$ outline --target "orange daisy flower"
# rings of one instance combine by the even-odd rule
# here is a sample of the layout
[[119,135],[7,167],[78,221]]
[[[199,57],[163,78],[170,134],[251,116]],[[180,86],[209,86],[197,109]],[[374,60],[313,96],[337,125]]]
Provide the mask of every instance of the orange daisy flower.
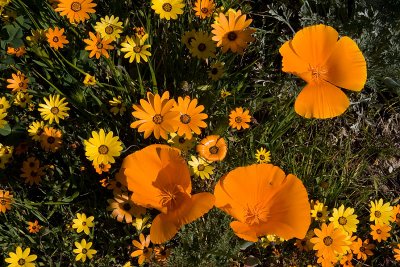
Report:
[[129,190],[135,192],[130,198],[138,205],[148,208],[158,209],[161,213],[156,216],[151,225],[150,231],[151,241],[154,243],[159,244],[169,240],[175,235],[182,226],[195,220],[207,212],[213,207],[215,199],[213,195],[205,192],[191,195],[192,188],[189,169],[185,161],[181,156],[179,150],[170,147],[166,145],[159,145],[155,144],[146,147],[126,157],[123,162],[121,168],[124,172],[125,176],[121,181]]
[[357,255],[357,259],[361,259],[364,261],[366,261],[368,256],[372,256],[373,254],[372,250],[375,248],[375,245],[369,243],[369,239],[367,239],[364,241],[363,242],[361,238],[356,239],[358,240],[352,242],[351,248],[353,252],[353,254]]
[[64,34],[64,28],[58,29],[60,28],[56,27],[53,29],[48,29],[46,33],[46,36],[50,46],[56,50],[58,50],[58,48],[63,48],[64,46],[64,44],[68,44],[69,42]]
[[195,15],[201,18],[202,19],[204,19],[211,16],[213,13],[215,9],[215,4],[213,0],[197,0],[195,4],[194,11],[196,11]]
[[378,224],[376,225],[370,225],[370,226],[372,230],[370,234],[372,235],[373,240],[377,240],[379,242],[387,240],[388,237],[390,237],[390,234],[391,226],[384,224]]
[[394,256],[396,261],[400,262],[400,244],[397,244],[397,249],[395,248],[394,247],[393,251],[395,255]]
[[84,42],[89,45],[85,47],[85,50],[91,51],[89,55],[89,58],[91,58],[95,55],[98,60],[102,54],[103,55],[107,58],[109,58],[109,55],[107,50],[110,49],[110,50],[114,49],[114,46],[110,45],[109,44],[114,40],[110,39],[102,39],[100,36],[100,32],[95,35],[91,32],[89,32],[90,39],[84,39]]
[[140,243],[136,240],[133,240],[132,243],[137,249],[131,253],[131,257],[139,257],[138,260],[138,264],[141,265],[146,261],[146,262],[150,262],[150,261],[153,249],[149,248],[150,242],[150,235],[149,235],[145,238],[142,232],[139,236]]
[[212,40],[216,41],[218,47],[222,47],[222,50],[225,54],[229,49],[233,52],[243,53],[243,50],[248,47],[248,43],[252,42],[256,39],[250,35],[255,32],[255,29],[249,28],[249,26],[253,19],[246,19],[246,15],[241,13],[241,10],[236,11],[230,10],[228,12],[228,16],[220,12],[219,15],[215,20],[214,24],[211,25],[213,29],[212,31],[213,35]]
[[24,74],[19,71],[17,71],[17,74],[13,73],[11,79],[7,79],[8,84],[7,87],[8,88],[14,93],[21,91],[25,91],[27,90],[29,81]]
[[7,49],[7,54],[14,55],[17,57],[19,57],[23,56],[26,52],[25,46],[23,46],[16,48],[14,48],[10,46]]
[[236,128],[238,130],[242,129],[240,128],[246,129],[250,127],[248,123],[250,122],[251,118],[251,117],[249,114],[249,110],[243,110],[243,108],[241,107],[239,107],[234,110],[232,110],[229,116],[229,124],[232,128]]
[[271,164],[256,164],[244,167],[238,167],[221,178],[215,187],[214,193],[216,200],[215,206],[237,219],[229,224],[237,236],[249,241],[257,242],[259,236],[270,234],[274,234],[285,239],[289,239],[296,237],[301,239],[305,237],[311,221],[310,214],[310,207],[306,190],[300,179],[291,174],[287,175],[278,167]]
[[112,217],[116,219],[117,221],[121,222],[125,219],[126,224],[127,223],[132,223],[132,216],[137,217],[145,213],[146,209],[137,205],[128,198],[128,195],[121,195],[117,196],[114,196],[114,199],[109,199],[108,201],[109,205],[107,208],[108,211],[112,211]]
[[179,116],[180,121],[178,125],[178,129],[177,134],[181,136],[185,135],[186,139],[192,139],[192,131],[198,135],[202,132],[200,128],[206,128],[207,124],[203,120],[209,117],[204,113],[200,113],[204,110],[204,106],[202,105],[197,106],[198,100],[196,99],[191,100],[189,96],[184,97],[186,98],[179,97],[176,106],[172,109],[179,112]]
[[0,211],[1,213],[5,213],[8,211],[6,210],[11,210],[11,205],[13,201],[13,196],[9,191],[1,190],[0,191]]
[[43,129],[40,140],[42,148],[47,152],[49,152],[47,151],[56,152],[60,147],[62,143],[62,135],[61,131],[56,129],[52,127],[46,127],[46,125]]
[[93,166],[95,169],[96,173],[101,174],[104,172],[108,172],[111,167],[111,165],[109,164],[99,163],[101,164],[95,164],[93,161]]
[[395,206],[393,206],[391,219],[393,222],[397,222],[395,223],[400,226],[400,204],[399,204]]
[[279,51],[282,56],[283,71],[294,74],[305,80],[307,84],[300,93],[295,102],[295,111],[300,115],[306,118],[318,118],[322,119],[335,117],[340,115],[346,111],[350,103],[348,98],[338,87],[344,88],[354,91],[362,91],[367,78],[367,72],[366,63],[363,55],[354,41],[348,37],[344,36],[339,39],[338,33],[334,28],[320,24],[304,28],[295,34],[293,39],[284,43]]
[[144,132],[144,138],[148,138],[152,132],[157,139],[161,137],[166,140],[168,140],[168,133],[175,132],[178,127],[179,113],[176,111],[172,110],[173,106],[175,102],[173,99],[169,99],[169,92],[167,91],[161,96],[158,94],[155,95],[149,92],[147,94],[147,101],[143,99],[140,100],[140,105],[133,105],[134,112],[132,112],[133,117],[139,119],[135,121],[129,126],[132,128],[138,128],[138,132]]
[[36,219],[35,222],[28,222],[29,227],[28,225],[29,234],[30,233],[38,233],[40,231],[41,227]]
[[59,12],[61,16],[65,16],[69,19],[70,23],[76,23],[83,22],[87,19],[89,19],[89,13],[95,13],[95,9],[92,9],[98,5],[94,3],[93,4],[93,0],[59,0],[58,7],[54,10],[58,12]]
[[200,156],[209,161],[222,161],[225,157],[227,153],[227,147],[226,143],[224,139],[218,135],[210,135],[201,140],[199,144],[196,147],[196,151],[198,152]]

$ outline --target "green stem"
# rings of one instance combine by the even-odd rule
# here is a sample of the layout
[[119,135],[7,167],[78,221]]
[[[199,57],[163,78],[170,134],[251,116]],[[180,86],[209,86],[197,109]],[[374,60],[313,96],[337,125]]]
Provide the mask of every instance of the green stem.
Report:
[[62,61],[64,61],[70,66],[79,72],[85,75],[87,74],[87,73],[73,64],[69,61],[58,51],[55,52],[64,60]]
[[18,3],[22,6],[26,13],[29,17],[33,24],[35,25],[36,29],[40,29],[39,25],[36,22],[33,17],[30,13],[28,9],[26,7],[25,2],[24,4],[21,0],[17,0]]
[[65,94],[61,91],[61,90],[48,80],[39,73],[38,71],[34,70],[35,74],[37,75],[45,81],[60,94],[63,95]]
[[142,96],[145,96],[145,92],[144,87],[143,85],[141,76],[138,63],[136,63],[138,75],[140,90]]

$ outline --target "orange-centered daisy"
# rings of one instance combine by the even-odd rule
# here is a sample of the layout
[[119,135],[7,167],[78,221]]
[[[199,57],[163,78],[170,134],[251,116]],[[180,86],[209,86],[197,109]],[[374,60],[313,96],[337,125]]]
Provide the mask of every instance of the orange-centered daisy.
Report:
[[330,118],[341,115],[348,108],[350,103],[348,98],[338,87],[360,92],[363,89],[367,76],[366,62],[362,53],[355,42],[348,37],[344,36],[339,39],[338,33],[334,28],[320,24],[304,28],[295,34],[294,38],[284,43],[279,50],[282,56],[283,71],[295,74],[307,82],[307,84],[300,93],[295,102],[295,111],[300,115],[307,118],[319,118],[321,119]]
[[113,45],[109,45],[112,41],[112,39],[103,39],[100,37],[100,33],[97,33],[95,36],[93,32],[89,32],[90,39],[84,39],[84,42],[89,45],[85,47],[85,51],[86,50],[90,51],[89,58],[92,58],[94,55],[98,60],[102,54],[103,55],[107,58],[109,58],[108,49],[114,49]]
[[58,50],[58,48],[63,48],[64,46],[64,44],[68,44],[69,42],[64,34],[64,28],[60,29],[57,27],[53,28],[55,29],[48,29],[46,36],[50,46],[56,50]]
[[58,6],[55,10],[55,11],[59,12],[61,16],[65,16],[69,19],[70,23],[78,23],[82,21],[83,22],[87,19],[89,19],[89,13],[95,13],[95,10],[93,8],[97,6],[97,4],[93,3],[92,4],[93,0],[59,0]]

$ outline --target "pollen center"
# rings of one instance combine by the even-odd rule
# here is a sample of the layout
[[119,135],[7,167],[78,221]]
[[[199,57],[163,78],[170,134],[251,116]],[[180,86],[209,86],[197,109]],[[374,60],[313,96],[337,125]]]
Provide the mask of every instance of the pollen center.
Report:
[[207,14],[209,10],[208,8],[204,7],[205,8],[201,8],[201,12]]
[[235,120],[236,123],[241,123],[242,122],[242,118],[240,117],[236,117]]
[[213,146],[209,148],[209,152],[212,154],[217,154],[219,150],[220,149],[216,146]]
[[82,249],[82,254],[86,254],[87,253],[87,249],[85,248]]
[[0,201],[0,205],[3,206],[4,206],[8,203],[7,202],[5,199],[1,199]]
[[322,212],[317,212],[316,215],[319,219],[320,218],[323,216]]
[[197,168],[199,172],[200,171],[204,171],[205,170],[205,166],[203,164],[199,164]]
[[204,43],[200,43],[198,46],[198,50],[201,52],[205,51],[206,49],[206,45]]
[[82,226],[86,226],[86,222],[82,222]]
[[172,8],[172,5],[169,3],[165,3],[162,5],[162,9],[166,12],[171,12]]
[[327,70],[323,67],[318,66],[314,67],[311,67],[310,65],[309,71],[311,71],[312,78],[315,80],[317,80],[321,79],[327,74]]
[[59,113],[59,108],[57,107],[53,107],[50,109],[51,113],[55,115]]
[[323,240],[323,242],[326,246],[330,246],[333,242],[333,240],[330,236],[326,236]]
[[52,40],[53,40],[53,42],[57,43],[59,40],[60,39],[56,36],[54,36]]
[[105,27],[105,32],[108,34],[112,34],[114,32],[114,28],[112,26],[108,25],[109,26]]
[[343,217],[339,217],[338,221],[340,225],[346,225],[347,223],[347,219],[346,218],[342,216]]
[[179,205],[181,203],[183,194],[184,194],[184,191],[181,185],[174,185],[173,188],[163,188],[161,191],[161,198],[160,203],[163,207],[167,207],[169,209],[173,209]]
[[18,85],[19,87],[23,87],[24,85],[23,81],[22,83],[21,81]]
[[190,123],[191,119],[191,117],[189,115],[185,114],[184,114],[180,116],[180,120],[183,124],[187,124]]
[[235,41],[237,38],[237,34],[234,32],[232,31],[228,33],[227,38],[231,41]]
[[123,208],[125,211],[129,211],[131,209],[131,205],[128,203],[124,203],[123,206]]
[[163,121],[163,116],[162,118],[161,114],[156,114],[155,116],[154,114],[152,121],[156,124],[161,124]]
[[25,261],[26,263],[25,259],[22,258],[18,260],[18,265],[22,266],[25,265]]
[[377,234],[381,234],[383,232],[379,229],[377,230],[376,231]]
[[253,207],[247,206],[247,208],[245,208],[244,214],[245,222],[246,224],[253,225],[258,224],[262,222],[266,222],[267,220],[267,212],[263,209],[261,208],[259,204],[257,204]]
[[103,44],[102,43],[98,43],[97,45],[97,49],[102,49],[103,48]]
[[55,142],[55,138],[51,136],[47,138],[47,143],[52,144]]
[[79,12],[82,8],[81,4],[78,2],[72,2],[71,6],[71,10],[75,12]]
[[100,154],[104,154],[103,155],[108,153],[109,149],[106,145],[100,145],[98,149],[98,151]]
[[136,53],[140,53],[142,49],[140,46],[135,46],[133,49],[134,52]]
[[265,159],[265,156],[264,155],[260,155],[260,159],[263,160]]
[[375,211],[374,214],[376,218],[380,218],[381,216],[381,212],[379,211]]

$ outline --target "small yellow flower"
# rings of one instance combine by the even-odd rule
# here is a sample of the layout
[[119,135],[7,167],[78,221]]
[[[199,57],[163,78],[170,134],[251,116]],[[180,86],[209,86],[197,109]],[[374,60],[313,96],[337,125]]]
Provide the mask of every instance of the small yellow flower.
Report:
[[255,156],[257,160],[257,163],[269,163],[271,160],[271,155],[270,151],[268,151],[263,147],[257,150]]
[[142,37],[135,36],[131,37],[127,36],[124,42],[121,43],[122,49],[121,47],[121,51],[126,53],[123,58],[129,58],[129,63],[131,63],[135,60],[138,63],[140,63],[142,58],[146,63],[148,60],[148,56],[151,56],[151,53],[147,50],[152,46],[145,43],[148,37],[148,33]]
[[85,84],[83,85],[90,86],[95,85],[97,82],[95,78],[95,76],[91,76],[90,74],[86,74],[86,75],[83,82]]
[[34,262],[37,258],[38,257],[34,254],[30,255],[30,247],[26,248],[23,252],[22,247],[18,246],[15,253],[14,252],[10,252],[9,254],[9,258],[5,258],[5,262],[9,263],[8,267],[16,267],[20,266],[29,267],[35,267],[35,263]]
[[94,226],[93,219],[94,221],[94,216],[87,217],[86,214],[82,213],[76,213],[77,219],[73,219],[73,223],[72,228],[77,229],[77,233],[79,233],[83,231],[88,235],[90,234],[90,228]]
[[25,108],[28,103],[30,103],[33,96],[26,92],[20,91],[15,95],[14,101],[14,105],[19,106],[23,108]]
[[81,243],[77,242],[75,242],[76,249],[73,250],[74,253],[78,254],[75,259],[77,261],[82,260],[80,261],[85,262],[87,257],[89,259],[90,259],[94,256],[93,255],[97,253],[97,251],[93,249],[90,249],[92,245],[92,242],[86,242],[86,240],[82,238]]
[[350,235],[357,230],[357,225],[359,221],[358,219],[357,221],[357,215],[354,214],[354,209],[352,208],[347,208],[345,209],[344,205],[340,205],[339,209],[334,208],[332,216],[332,217],[328,219],[332,222],[335,228],[340,228],[347,232]]
[[328,217],[328,213],[327,209],[328,207],[323,204],[325,203],[316,202],[312,210],[311,211],[311,217],[315,218],[316,222],[317,221],[325,222],[326,221]]
[[109,101],[109,103],[111,106],[110,112],[111,112],[115,115],[117,115],[119,112],[119,115],[123,115],[126,110],[126,106],[125,105],[122,101],[122,97],[120,96],[116,97],[113,97],[113,99]]
[[385,203],[383,203],[383,199],[379,199],[378,201],[371,201],[370,217],[370,221],[374,221],[375,224],[384,224],[389,225],[390,223],[390,218],[392,214],[393,207],[392,206],[391,207],[389,202]]
[[144,229],[152,227],[151,226],[151,222],[149,222],[150,218],[151,217],[147,215],[143,217],[142,216],[136,217],[135,218],[135,219],[132,223],[132,224],[136,229],[138,232],[142,232]]
[[106,134],[103,128],[99,132],[93,131],[92,133],[92,137],[87,140],[84,140],[84,144],[86,153],[85,154],[87,158],[97,165],[102,164],[114,163],[115,161],[114,157],[118,157],[121,153],[122,149],[122,144],[118,136],[113,136],[113,132],[111,131]]
[[222,89],[220,93],[220,97],[223,99],[227,98],[228,96],[232,95],[230,92],[225,89]]
[[41,112],[41,115],[44,120],[48,120],[50,125],[54,120],[58,125],[60,119],[65,119],[68,115],[67,111],[71,109],[67,106],[68,102],[63,102],[67,99],[63,97],[63,98],[60,99],[60,95],[56,94],[58,95],[50,95],[48,100],[45,96],[43,99],[45,103],[46,104],[39,104],[40,108],[37,110]]
[[192,167],[190,169],[191,173],[195,175],[197,177],[199,177],[204,180],[205,179],[210,179],[210,175],[213,174],[214,167],[210,163],[199,157],[199,158],[194,157],[196,156],[191,156],[191,159],[193,159],[187,163]]

